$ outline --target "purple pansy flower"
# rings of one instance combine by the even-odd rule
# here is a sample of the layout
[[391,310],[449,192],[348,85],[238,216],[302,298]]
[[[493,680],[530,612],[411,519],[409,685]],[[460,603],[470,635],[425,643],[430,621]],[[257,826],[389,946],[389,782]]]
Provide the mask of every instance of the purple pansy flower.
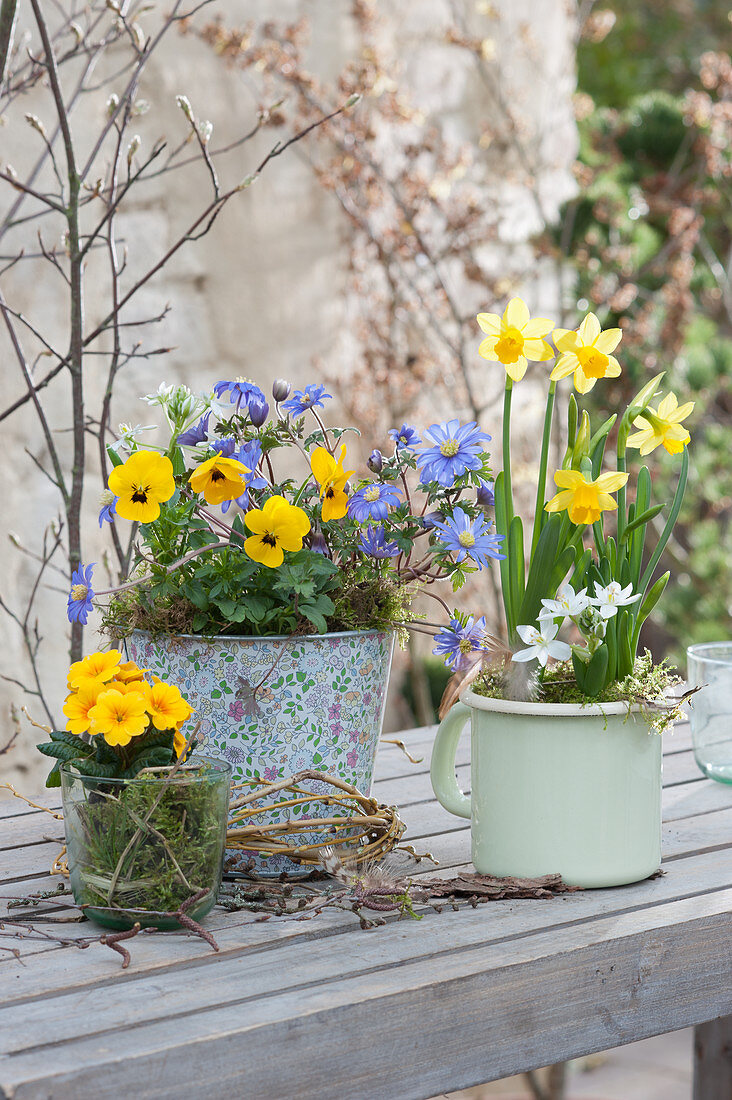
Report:
[[81,563],[77,570],[73,572],[71,579],[71,587],[68,598],[67,609],[68,622],[80,622],[86,626],[89,612],[93,609],[93,602],[94,592],[92,586],[92,577],[94,562],[85,567]]
[[397,449],[418,446],[421,442],[420,438],[414,428],[404,423],[400,429],[391,429],[388,434],[395,443]]
[[469,558],[480,567],[487,566],[489,557],[501,561],[505,556],[500,550],[502,536],[491,532],[491,524],[487,522],[482,514],[473,519],[461,507],[456,507],[451,517],[442,522],[435,522],[434,527],[440,534],[440,542],[447,550],[456,554],[456,561],[461,562]]
[[296,416],[304,415],[307,410],[316,407],[323,407],[323,400],[333,398],[330,394],[326,393],[324,385],[309,384],[303,391],[296,390],[293,397],[286,401],[282,406],[286,411]]
[[473,616],[469,616],[464,624],[458,617],[452,618],[448,626],[439,631],[434,638],[436,644],[432,651],[434,655],[443,657],[447,667],[458,670],[463,667],[471,653],[483,650],[485,646],[486,634],[486,625],[484,615],[475,621]]
[[398,555],[399,549],[396,542],[387,543],[384,528],[369,525],[365,533],[360,535],[360,544],[362,551],[371,557],[378,559],[392,558]]
[[378,483],[372,482],[363,487],[351,496],[348,503],[348,515],[359,523],[372,519],[383,520],[387,518],[389,507],[398,505],[400,493],[396,486],[392,483]]
[[435,424],[426,430],[425,435],[431,442],[432,446],[425,446],[417,455],[417,465],[421,472],[421,483],[435,481],[445,487],[452,487],[456,479],[470,470],[478,470],[482,467],[483,444],[490,441],[491,437],[480,429],[475,421],[461,426],[458,418],[439,424]]

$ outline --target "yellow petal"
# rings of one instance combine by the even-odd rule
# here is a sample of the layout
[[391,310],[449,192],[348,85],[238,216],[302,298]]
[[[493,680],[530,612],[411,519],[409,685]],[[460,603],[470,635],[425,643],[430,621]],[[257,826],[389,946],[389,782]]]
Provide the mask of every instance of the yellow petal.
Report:
[[537,338],[530,338],[524,340],[524,351],[527,358],[533,361],[546,361],[555,357],[555,352],[549,343],[545,340]]
[[317,481],[322,485],[333,473],[337,464],[327,449],[322,447],[317,447],[313,452],[311,456],[311,469]]
[[615,357],[609,354],[608,359],[608,365],[605,371],[605,377],[618,377],[621,373],[621,369],[620,365]]
[[601,326],[595,314],[590,311],[583,320],[578,329],[578,336],[581,343],[585,346],[592,345],[601,332]]
[[580,364],[575,370],[574,379],[574,385],[577,392],[584,394],[590,391],[594,386],[596,382],[596,378],[587,378]]
[[532,339],[546,336],[554,328],[554,323],[550,319],[542,317],[536,317],[527,321],[523,328],[523,334],[526,339]]
[[577,345],[577,333],[573,330],[568,330],[560,328],[556,328],[552,334],[552,338],[557,348],[560,352],[570,352],[575,350]]
[[485,359],[491,361],[497,361],[496,347],[499,337],[493,336],[489,336],[481,342],[478,348],[478,354]]
[[499,335],[501,330],[501,318],[498,314],[490,313],[479,313],[476,319],[482,331],[490,335]]
[[616,349],[622,338],[622,330],[619,328],[614,328],[605,330],[598,334],[594,341],[594,346],[600,351],[608,355]]
[[514,381],[520,381],[524,376],[528,365],[526,357],[522,355],[518,357],[515,363],[509,364],[504,364],[507,375]]
[[609,496],[607,492],[600,491],[597,496],[598,504],[604,511],[612,510],[616,510],[618,506],[611,496]]
[[146,502],[135,502],[120,496],[115,509],[117,514],[126,519],[144,524],[156,520],[160,514],[160,506],[157,500],[149,500]]
[[607,493],[616,491],[627,483],[629,475],[627,472],[617,471],[601,474],[596,480],[595,484],[599,490]]
[[556,471],[554,475],[554,480],[557,486],[564,489],[570,489],[574,491],[577,487],[583,483],[585,479],[579,471],[568,469],[566,470],[562,469]]
[[565,352],[560,357],[557,363],[550,374],[550,379],[554,381],[564,378],[573,373],[579,367],[579,362],[574,352]]
[[520,329],[530,320],[530,312],[525,302],[520,297],[514,297],[509,302],[503,315],[503,324],[508,327],[514,326]]

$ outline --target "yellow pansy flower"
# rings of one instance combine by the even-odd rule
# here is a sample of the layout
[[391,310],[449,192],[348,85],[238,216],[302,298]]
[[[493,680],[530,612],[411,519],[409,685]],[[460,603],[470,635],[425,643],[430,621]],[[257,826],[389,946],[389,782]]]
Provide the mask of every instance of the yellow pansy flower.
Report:
[[82,685],[77,692],[70,694],[67,698],[62,709],[67,718],[66,730],[75,735],[81,735],[89,730],[92,720],[89,716],[90,709],[95,705],[97,698],[104,686],[95,682],[90,682]]
[[595,481],[587,481],[580,471],[570,470],[557,470],[553,477],[560,490],[546,505],[546,511],[551,512],[568,511],[570,521],[575,525],[592,524],[599,519],[603,511],[617,510],[617,505],[610,495],[625,485],[628,479],[628,473],[619,471],[602,474]]
[[484,359],[501,362],[510,378],[515,381],[521,380],[526,372],[528,360],[545,361],[554,357],[554,351],[549,343],[543,339],[554,327],[554,321],[540,317],[531,319],[528,307],[522,299],[515,297],[510,300],[502,316],[490,313],[477,314],[478,325],[487,335],[478,348],[478,352]]
[[90,708],[89,715],[92,720],[90,730],[91,734],[101,734],[110,746],[125,746],[135,737],[144,733],[148,729],[149,721],[144,694],[139,691],[129,691],[125,693],[115,689],[111,689],[101,692],[94,707]]
[[83,686],[90,686],[95,683],[99,688],[110,681],[116,676],[122,656],[121,652],[115,648],[105,652],[98,651],[71,665],[68,674],[67,682],[70,690],[77,691]]
[[324,522],[344,517],[347,511],[348,495],[345,490],[346,481],[355,471],[342,469],[346,456],[346,447],[342,446],[338,460],[326,449],[318,446],[311,455],[311,468],[320,488],[321,506],[321,514]]
[[690,440],[690,433],[681,423],[694,409],[694,402],[687,402],[679,407],[675,394],[670,393],[659,403],[657,411],[649,407],[633,421],[633,426],[639,430],[628,437],[627,446],[639,449],[642,456],[646,456],[662,444],[670,455],[681,453]]
[[603,331],[595,314],[590,312],[582,322],[577,331],[561,329],[554,330],[553,339],[560,353],[560,357],[549,378],[555,381],[574,373],[574,385],[577,392],[584,394],[591,390],[598,378],[617,377],[622,372],[617,360],[612,354],[622,339],[622,329],[614,328]]
[[208,504],[216,505],[233,500],[242,495],[246,488],[245,477],[250,471],[244,464],[235,459],[216,455],[198,466],[191,474],[189,480],[192,490],[197,493],[202,493]]
[[310,522],[305,512],[297,506],[292,506],[283,496],[275,495],[268,498],[262,509],[253,509],[246,513],[244,522],[253,535],[245,540],[244,549],[252,559],[270,568],[275,568],[283,563],[285,550],[293,552],[301,549],[304,537],[310,529]]
[[109,490],[117,496],[116,512],[123,518],[147,524],[157,519],[160,513],[160,504],[170,499],[175,491],[172,462],[167,457],[151,451],[137,451],[127,461],[111,471],[108,481]]
[[175,729],[189,718],[193,711],[176,686],[167,684],[156,678],[156,682],[152,686],[144,684],[144,694],[147,711],[156,729],[161,730]]

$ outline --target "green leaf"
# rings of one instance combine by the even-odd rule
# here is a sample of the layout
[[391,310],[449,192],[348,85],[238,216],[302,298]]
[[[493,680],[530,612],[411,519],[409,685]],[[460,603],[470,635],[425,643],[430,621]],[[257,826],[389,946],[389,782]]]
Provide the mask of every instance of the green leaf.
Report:
[[124,461],[117,453],[110,443],[106,448],[108,457],[113,467],[116,467],[122,465]]
[[511,587],[511,602],[513,607],[520,607],[524,597],[525,581],[525,572],[523,526],[520,516],[514,516],[509,526],[508,548],[509,580]]
[[60,764],[57,762],[47,776],[45,784],[46,788],[59,788],[61,785]]
[[591,698],[595,698],[605,685],[608,666],[608,647],[603,643],[598,648],[592,656],[585,670],[584,692]]

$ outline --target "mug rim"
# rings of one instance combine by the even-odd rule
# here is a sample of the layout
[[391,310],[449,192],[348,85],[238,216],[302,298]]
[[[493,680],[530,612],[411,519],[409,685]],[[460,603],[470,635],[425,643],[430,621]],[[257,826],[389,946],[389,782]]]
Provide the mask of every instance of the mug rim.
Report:
[[478,695],[467,687],[460,695],[460,699],[464,704],[473,709],[509,714],[554,717],[593,716],[610,716],[636,713],[641,710],[641,706],[622,700],[603,703],[555,703],[523,701],[493,698]]

